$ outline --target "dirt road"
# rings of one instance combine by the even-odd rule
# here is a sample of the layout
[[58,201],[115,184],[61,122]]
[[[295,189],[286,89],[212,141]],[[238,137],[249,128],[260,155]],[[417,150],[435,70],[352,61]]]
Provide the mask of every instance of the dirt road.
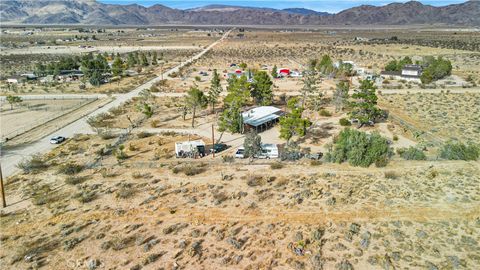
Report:
[[[36,142],[25,146],[10,150],[1,149],[1,164],[4,177],[8,177],[19,170],[15,167],[23,158],[28,158],[37,153],[44,153],[54,148],[56,146],[49,143],[50,138],[55,135],[60,135],[68,137],[72,137],[74,134],[83,133],[93,133],[93,131],[87,123],[87,118],[106,112],[112,108],[116,107],[138,95],[143,89],[149,89],[152,85],[161,80],[162,76],[159,73],[157,77],[136,88],[130,92],[121,95],[117,95],[114,101],[104,106],[68,125],[48,135]],[[231,30],[225,33],[219,40],[213,43],[199,53],[195,55],[188,60],[163,73],[164,78],[165,77],[172,73],[178,72],[180,68],[198,59],[227,37],[231,31]]]

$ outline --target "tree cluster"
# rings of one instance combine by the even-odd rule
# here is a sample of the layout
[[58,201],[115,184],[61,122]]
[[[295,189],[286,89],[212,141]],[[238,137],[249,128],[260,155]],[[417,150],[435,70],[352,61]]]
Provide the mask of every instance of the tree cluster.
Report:
[[370,134],[353,129],[347,128],[341,131],[337,138],[335,139],[332,147],[326,155],[326,159],[331,162],[342,163],[348,161],[350,165],[355,166],[367,167],[375,163],[376,167],[381,167],[387,164],[392,152],[387,140],[377,133]]
[[292,137],[297,136],[303,136],[306,134],[307,128],[311,126],[311,122],[307,119],[302,118],[302,114],[304,110],[299,101],[298,98],[295,97],[288,100],[287,107],[287,111],[286,115],[280,118],[280,138],[287,140],[287,145]]
[[393,60],[388,63],[385,67],[385,70],[388,71],[394,71],[398,72],[402,70],[403,69],[405,65],[413,64],[412,60],[411,58],[407,56],[400,60]]
[[452,65],[450,61],[442,58],[443,57],[434,58],[436,57],[425,57],[423,62],[424,68],[420,79],[421,79],[422,83],[427,84],[445,77],[451,75]]

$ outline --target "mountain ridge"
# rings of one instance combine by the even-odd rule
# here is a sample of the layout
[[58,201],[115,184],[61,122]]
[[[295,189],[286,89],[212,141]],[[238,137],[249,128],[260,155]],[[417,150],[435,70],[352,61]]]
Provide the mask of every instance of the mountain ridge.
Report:
[[464,26],[480,26],[480,1],[471,0],[463,3],[437,7],[423,4],[417,1],[411,1],[404,3],[392,3],[382,6],[363,5],[347,9],[334,14],[301,8],[278,9],[222,5],[209,5],[197,8],[184,10],[176,9],[159,4],[148,7],[136,4],[125,5],[100,3],[94,0],[46,0],[42,1],[20,0],[2,0],[0,4],[0,16],[2,24],[8,23],[25,24],[82,24],[105,25],[141,25],[174,24],[221,25],[400,25],[423,24],[438,24]]

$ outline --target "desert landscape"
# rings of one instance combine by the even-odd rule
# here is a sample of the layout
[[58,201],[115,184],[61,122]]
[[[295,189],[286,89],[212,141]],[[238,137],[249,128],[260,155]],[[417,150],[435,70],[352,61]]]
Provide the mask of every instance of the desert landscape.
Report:
[[[450,25],[426,24],[418,18],[406,23],[399,19],[386,27],[381,19],[371,27],[334,25],[344,14],[302,14],[276,10],[217,6],[188,10],[167,10],[186,22],[196,21],[196,25],[152,25],[165,10],[160,5],[134,9],[134,5],[110,5],[88,0],[70,8],[86,8],[82,20],[63,10],[63,19],[80,21],[63,25],[56,15],[31,15],[31,6],[47,4],[23,3],[21,15],[1,3],[6,24],[1,26],[0,73],[1,176],[4,204],[0,212],[0,266],[4,269],[331,269],[429,269],[480,269],[480,38],[474,17],[461,26],[456,16],[448,17]],[[287,27],[258,24],[253,26],[208,23],[226,20],[218,14],[230,14],[232,23],[254,14],[264,16],[271,13],[283,15],[266,22],[306,21],[320,24]],[[101,26],[76,24],[93,21],[89,4],[107,14]],[[410,2],[359,10],[371,14],[379,9],[422,8]],[[117,22],[118,11],[138,14],[129,26]],[[436,12],[448,12],[458,5],[438,7]],[[466,2],[470,9],[477,4]]]

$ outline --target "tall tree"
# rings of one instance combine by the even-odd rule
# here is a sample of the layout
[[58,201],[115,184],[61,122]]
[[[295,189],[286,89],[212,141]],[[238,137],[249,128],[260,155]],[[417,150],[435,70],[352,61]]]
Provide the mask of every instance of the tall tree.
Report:
[[334,69],[333,62],[329,55],[325,54],[322,58],[320,62],[317,63],[316,69],[321,73],[326,75],[332,73]]
[[270,105],[272,102],[273,98],[273,94],[272,89],[273,83],[270,78],[266,71],[261,71],[257,72],[256,72],[253,78],[252,88],[251,95],[254,99],[257,105]]
[[309,70],[304,72],[303,79],[302,77],[303,86],[301,90],[302,94],[302,107],[306,106],[307,97],[310,95],[314,95],[317,91],[318,93],[318,77],[315,71],[313,70]]
[[133,67],[137,64],[134,54],[130,52],[129,54],[128,52],[127,60],[127,64],[129,68]]
[[141,61],[142,66],[148,66],[149,64],[147,57],[145,54],[145,53],[142,52],[140,55]]
[[117,56],[116,56],[113,63],[112,64],[112,72],[113,76],[119,76],[123,75],[124,65],[123,61],[122,61],[121,57]]
[[256,156],[260,155],[262,150],[261,145],[261,137],[253,130],[248,133],[247,133],[245,137],[243,146],[245,151],[244,154],[245,157],[253,158]]
[[304,110],[303,106],[301,106],[299,101],[297,97],[289,99],[287,103],[287,111],[286,115],[280,118],[280,138],[287,140],[287,146],[290,140],[293,136],[303,136],[306,134],[306,130],[312,123],[307,119],[302,119],[302,114]]
[[347,81],[341,81],[336,85],[336,89],[334,93],[333,94],[333,102],[335,106],[335,109],[337,112],[343,110],[348,100],[349,94],[348,95],[349,89],[349,82]]
[[224,100],[224,109],[221,115],[220,114],[219,129],[220,131],[224,131],[228,130],[232,133],[239,133],[243,132],[243,120],[241,112],[243,108],[246,104],[250,95],[250,84],[247,80],[246,76],[242,75],[239,79],[235,76],[229,79],[229,83],[227,87],[228,93]]
[[197,86],[192,86],[188,92],[187,95],[187,103],[188,107],[190,107],[192,111],[192,128],[194,127],[197,107],[198,108],[205,108],[207,105],[207,99],[203,92],[196,87]]
[[274,65],[271,72],[271,75],[274,79],[278,77],[278,69],[276,65]]
[[212,113],[215,113],[215,106],[218,101],[219,94],[223,91],[220,80],[220,77],[216,69],[214,69],[208,94],[208,101],[212,107]]
[[152,55],[152,59],[151,61],[152,65],[156,65],[158,64],[157,59],[157,52],[155,51],[153,51]]
[[375,92],[376,88],[373,81],[369,80],[362,80],[360,87],[352,96],[354,100],[351,104],[352,110],[350,113],[350,117],[353,119],[358,119],[359,123],[360,123],[359,128],[371,121],[374,121],[377,117],[381,115],[381,110],[377,106],[377,97]]

